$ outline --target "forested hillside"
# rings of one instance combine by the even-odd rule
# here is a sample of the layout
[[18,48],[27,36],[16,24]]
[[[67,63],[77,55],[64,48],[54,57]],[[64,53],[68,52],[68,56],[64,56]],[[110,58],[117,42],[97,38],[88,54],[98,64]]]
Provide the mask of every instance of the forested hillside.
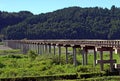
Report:
[[115,6],[112,6],[111,9],[95,7],[94,8],[90,8],[72,7],[66,8],[52,12],[43,14],[35,15],[34,15],[31,13],[26,11],[17,13],[14,13],[0,12],[0,24],[1,34],[3,34],[6,39],[25,39],[23,38],[32,39],[120,39],[120,8],[116,8]]

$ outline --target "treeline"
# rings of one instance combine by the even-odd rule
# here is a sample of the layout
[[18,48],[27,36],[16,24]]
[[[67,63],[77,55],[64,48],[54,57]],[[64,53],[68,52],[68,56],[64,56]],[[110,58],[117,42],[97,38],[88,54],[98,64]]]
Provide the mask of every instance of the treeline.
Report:
[[17,13],[9,13],[1,12],[2,15],[0,15],[0,24],[1,34],[3,34],[6,40],[7,39],[25,39],[23,38],[32,39],[120,39],[120,8],[118,8],[114,6],[112,6],[111,9],[96,7],[90,8],[72,7],[66,8],[52,12],[43,14],[35,15],[32,14],[32,13],[25,11]]

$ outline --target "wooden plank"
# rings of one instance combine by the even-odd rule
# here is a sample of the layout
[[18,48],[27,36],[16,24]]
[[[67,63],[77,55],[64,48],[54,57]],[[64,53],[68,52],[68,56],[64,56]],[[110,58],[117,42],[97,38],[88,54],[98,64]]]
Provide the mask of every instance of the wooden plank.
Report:
[[116,63],[116,60],[97,60],[96,62],[97,64],[100,63]]

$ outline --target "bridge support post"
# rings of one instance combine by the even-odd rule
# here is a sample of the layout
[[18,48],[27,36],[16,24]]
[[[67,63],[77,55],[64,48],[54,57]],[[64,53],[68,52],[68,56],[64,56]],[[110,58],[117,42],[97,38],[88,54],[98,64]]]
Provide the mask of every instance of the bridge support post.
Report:
[[61,46],[58,46],[58,50],[59,58],[58,59],[60,63],[61,60]]
[[47,45],[49,46],[49,54],[51,54],[51,44]]
[[64,46],[66,50],[65,49],[66,59],[66,64],[68,64],[68,47],[72,47],[69,45],[64,45]]
[[30,44],[26,43],[26,54],[29,50],[29,45]]
[[66,51],[66,62],[68,65],[68,47],[65,47]]
[[45,52],[47,55],[48,51],[48,46],[49,45],[45,44]]
[[44,44],[41,44],[42,54],[44,54]]
[[29,45],[30,50],[32,50],[32,44],[30,42]]
[[34,52],[35,50],[35,44],[33,42],[32,48]]
[[20,43],[19,41],[19,47],[21,54],[22,52],[21,41]]
[[[113,60],[113,51],[114,51],[112,47],[101,47],[103,48],[99,48],[96,50],[100,51],[100,60],[97,60],[97,63],[100,63],[100,67],[102,72],[104,69],[104,65],[105,63],[109,63],[110,65],[110,70],[112,73],[113,69],[113,63],[116,63],[116,60]],[[110,59],[108,60],[103,60],[103,51],[109,51],[110,53]]]
[[56,54],[56,50],[55,45],[53,45],[54,55]]
[[[100,54],[100,60],[103,60],[103,51],[101,49]],[[103,71],[103,63],[101,61],[100,66],[101,71]]]
[[[113,60],[113,50],[110,50],[110,60]],[[110,66],[110,70],[112,73],[113,69],[113,63],[111,61]]]
[[88,50],[85,50],[84,59],[85,57],[85,65],[89,64],[88,63]]
[[80,45],[74,45],[72,46],[73,50],[73,65],[76,66],[77,66],[77,62],[76,53],[76,48],[80,48]]
[[82,49],[82,65],[85,65],[85,58],[84,57],[85,51],[86,50]]
[[76,66],[77,66],[76,55],[76,47],[73,47],[73,65]]
[[42,44],[40,44],[40,54],[42,54]]
[[35,48],[35,52],[37,53],[38,52],[38,48],[36,43],[34,44]]
[[27,53],[26,52],[26,45],[27,44],[23,43],[23,54]]
[[96,66],[97,54],[97,52],[94,48],[94,66]]
[[40,47],[39,42],[37,45],[38,49],[37,47],[38,51],[37,53],[40,54]]

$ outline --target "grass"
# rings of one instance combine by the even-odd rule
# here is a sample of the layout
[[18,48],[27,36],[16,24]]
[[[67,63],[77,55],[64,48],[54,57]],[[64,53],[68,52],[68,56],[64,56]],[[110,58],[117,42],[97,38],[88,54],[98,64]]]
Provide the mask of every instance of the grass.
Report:
[[[100,73],[100,68],[99,63],[97,66],[93,67],[93,54],[88,54],[88,65],[86,66],[82,66],[82,58],[81,54],[78,53],[77,56],[77,61],[79,65],[76,67],[75,68],[73,64],[72,63],[72,55],[69,55],[69,62],[70,63],[66,64],[65,59],[65,54],[63,54],[61,55],[61,59],[59,63],[58,57],[57,53],[55,56],[52,54],[45,54],[39,55],[33,58],[36,58],[32,60],[31,60],[29,55],[17,54],[18,52],[19,54],[19,51],[11,50],[9,50],[7,55],[1,55],[0,58],[0,77],[3,78],[21,77],[26,77],[30,76],[32,77],[36,76],[37,77],[49,75],[66,75],[77,74],[78,78],[80,78],[81,74],[94,73]],[[102,73],[107,73],[105,72],[109,70],[109,64],[105,64],[105,71]],[[119,62],[119,56],[116,54],[114,54],[113,58],[117,59],[118,64]],[[108,59],[109,55],[109,54],[105,53],[107,54],[104,54],[104,59]],[[99,54],[97,54],[97,58],[99,59]],[[11,52],[14,53],[15,51],[15,54],[11,54]],[[78,81],[80,80],[76,80],[74,81]],[[1,50],[0,53],[2,52]],[[71,50],[70,48],[69,50]],[[92,79],[91,81],[93,81]]]
[[0,50],[0,55],[4,55],[11,54],[20,54],[20,50],[18,49],[13,50],[9,49],[11,50]]

